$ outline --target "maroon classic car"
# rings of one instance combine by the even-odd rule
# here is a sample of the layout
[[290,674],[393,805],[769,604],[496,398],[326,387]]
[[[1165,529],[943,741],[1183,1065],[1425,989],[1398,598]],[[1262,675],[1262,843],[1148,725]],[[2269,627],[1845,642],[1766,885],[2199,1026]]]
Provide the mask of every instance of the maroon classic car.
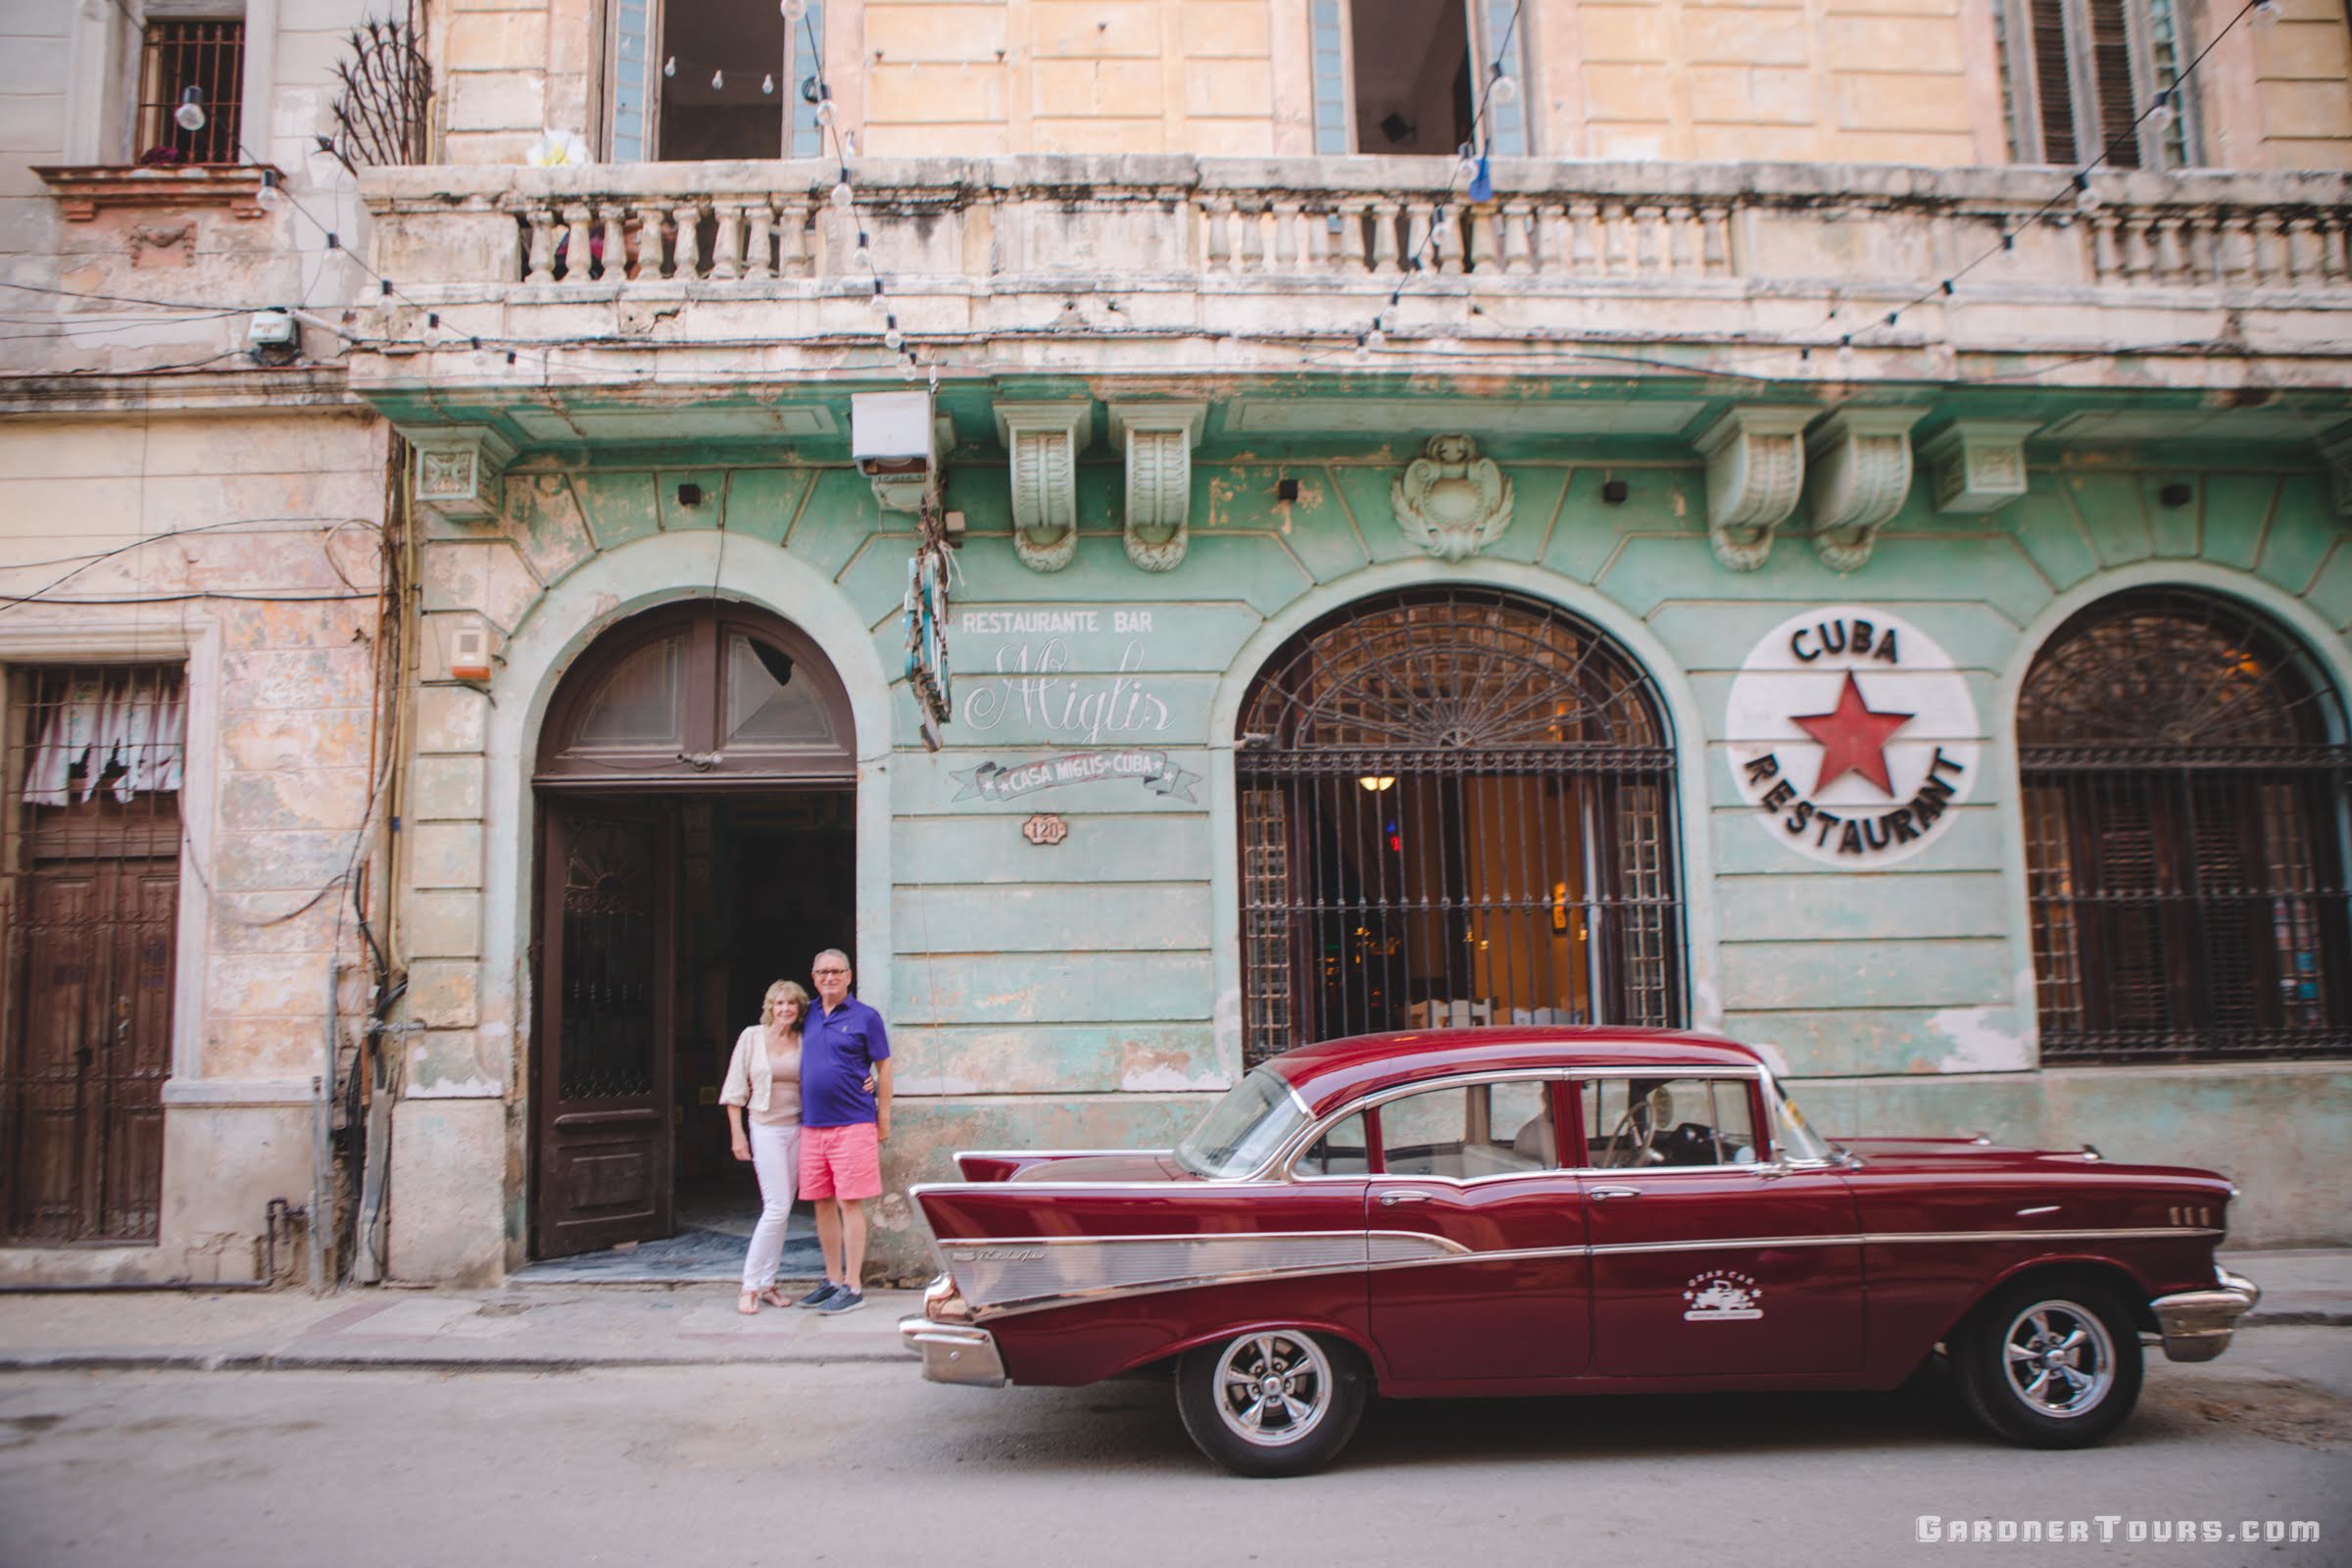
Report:
[[937,1382],[1070,1385],[1171,1366],[1183,1425],[1206,1454],[1239,1473],[1291,1475],[1322,1465],[1346,1444],[1371,1392],[1396,1396],[1895,1387],[1941,1348],[1972,1411],[2003,1439],[2048,1448],[2095,1443],[2127,1416],[2139,1394],[2143,1336],[2180,1361],[2218,1356],[2260,1293],[2214,1262],[2232,1186],[2206,1170],[2106,1163],[2095,1151],[2024,1152],[1978,1138],[1828,1140],[1811,1130],[1756,1053],[1727,1040],[1668,1030],[1501,1028],[1360,1037],[1302,1048],[1256,1067],[1173,1151],[960,1153],[961,1181],[914,1188],[946,1269],[901,1333]]

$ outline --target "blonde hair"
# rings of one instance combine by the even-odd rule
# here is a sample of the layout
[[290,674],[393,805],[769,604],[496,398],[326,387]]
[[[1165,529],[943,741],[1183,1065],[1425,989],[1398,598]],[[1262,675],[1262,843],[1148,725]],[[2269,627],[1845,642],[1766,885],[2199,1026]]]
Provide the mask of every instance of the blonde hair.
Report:
[[770,985],[764,994],[760,1021],[763,1027],[769,1022],[779,1002],[789,1000],[799,1004],[799,1019],[804,1022],[808,1011],[809,998],[808,991],[796,982],[789,980],[777,980]]

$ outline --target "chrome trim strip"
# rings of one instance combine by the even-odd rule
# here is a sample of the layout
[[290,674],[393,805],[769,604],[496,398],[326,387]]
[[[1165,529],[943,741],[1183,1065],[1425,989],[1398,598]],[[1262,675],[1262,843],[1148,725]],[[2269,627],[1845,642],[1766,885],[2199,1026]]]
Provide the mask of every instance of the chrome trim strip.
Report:
[[2226,1233],[2218,1228],[2175,1227],[2107,1228],[1925,1233],[1867,1233],[1857,1238],[1866,1245],[1928,1244],[1942,1242],[1983,1243],[2023,1241],[2126,1240],[2168,1238],[2220,1237]]
[[1418,1232],[1354,1229],[1307,1232],[1185,1233],[1146,1235],[965,1239],[942,1243],[942,1251],[956,1288],[978,1316],[1027,1304],[1082,1299],[1143,1288],[1185,1288],[1286,1275],[1360,1271],[1372,1263],[1470,1250],[1449,1239]]

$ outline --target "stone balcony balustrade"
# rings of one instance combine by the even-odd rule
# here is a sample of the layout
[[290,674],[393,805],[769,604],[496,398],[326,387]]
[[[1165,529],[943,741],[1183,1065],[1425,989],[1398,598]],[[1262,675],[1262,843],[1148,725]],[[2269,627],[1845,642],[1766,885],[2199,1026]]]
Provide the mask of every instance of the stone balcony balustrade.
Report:
[[[774,368],[872,370],[843,351],[876,344],[873,272],[910,339],[971,350],[977,368],[1009,370],[1298,369],[1302,351],[1331,360],[1385,315],[1384,365],[1400,368],[1424,346],[1461,356],[1545,344],[1671,346],[1689,368],[1764,368],[1775,375],[1952,378],[1976,355],[2103,359],[2081,379],[2103,379],[2125,353],[2157,385],[2338,384],[2352,362],[2352,175],[2127,172],[2094,176],[2095,207],[2079,207],[2063,173],[2049,169],[1500,162],[1492,200],[1471,204],[1444,159],[1029,158],[858,162],[850,212],[827,200],[840,170],[830,163],[645,164],[550,170],[436,166],[365,172],[374,266],[397,284],[376,326],[397,344],[382,364],[354,366],[360,384],[405,376],[389,360],[441,355],[457,337],[564,344],[567,380],[642,373],[647,354],[662,355],[663,376],[743,365],[748,343]],[[1824,363],[1848,334],[1867,368]],[[466,367],[434,364],[442,382]],[[417,318],[442,311],[438,334]]]

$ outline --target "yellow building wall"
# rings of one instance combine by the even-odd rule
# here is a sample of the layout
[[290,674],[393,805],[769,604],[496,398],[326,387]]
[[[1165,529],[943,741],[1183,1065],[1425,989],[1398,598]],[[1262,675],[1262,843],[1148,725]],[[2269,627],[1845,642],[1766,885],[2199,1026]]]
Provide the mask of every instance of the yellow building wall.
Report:
[[[1570,158],[1892,163],[1949,167],[2008,161],[1991,0],[1527,0],[1527,86],[1539,156]],[[1308,0],[829,0],[824,13],[827,76],[862,153],[897,157],[1070,153],[1312,154]],[[598,0],[447,0],[433,23],[444,158],[455,163],[515,163],[544,126],[582,131],[594,145],[603,132],[607,6]],[[2214,51],[2195,78],[2205,162],[2220,168],[2352,168],[2352,37],[2340,0],[2281,0],[2276,23],[2242,22]],[[2180,0],[2196,48],[2239,11],[2234,0]]]

